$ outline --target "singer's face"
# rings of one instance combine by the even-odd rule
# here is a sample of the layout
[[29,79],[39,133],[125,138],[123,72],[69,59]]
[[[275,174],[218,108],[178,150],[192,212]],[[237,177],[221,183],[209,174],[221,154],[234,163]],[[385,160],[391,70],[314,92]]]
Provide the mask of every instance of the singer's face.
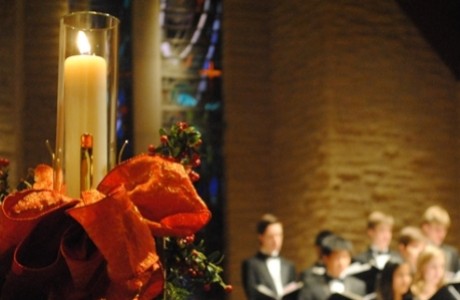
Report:
[[346,250],[340,250],[336,251],[333,251],[330,255],[322,257],[326,266],[327,272],[329,275],[336,278],[340,276],[343,271],[350,265],[351,261],[351,257],[350,253]]
[[440,246],[443,242],[447,234],[447,228],[445,225],[441,224],[434,223],[430,223],[428,224],[424,224],[422,227],[423,231],[430,241],[434,243],[435,245]]
[[259,239],[262,251],[268,254],[279,253],[281,249],[283,241],[283,228],[281,223],[275,223],[268,226],[263,234],[259,235]]
[[432,259],[428,261],[424,267],[424,277],[423,275],[425,282],[427,282],[437,284],[442,281],[445,275],[445,264],[444,257],[433,257]]
[[375,227],[376,228],[370,229],[368,230],[368,234],[372,241],[373,246],[377,247],[378,250],[382,250],[383,251],[388,250],[392,237],[392,226],[388,224],[380,224]]
[[403,263],[396,269],[393,275],[393,279],[392,283],[393,289],[394,294],[401,296],[408,292],[409,289],[412,281],[411,269],[408,263]]

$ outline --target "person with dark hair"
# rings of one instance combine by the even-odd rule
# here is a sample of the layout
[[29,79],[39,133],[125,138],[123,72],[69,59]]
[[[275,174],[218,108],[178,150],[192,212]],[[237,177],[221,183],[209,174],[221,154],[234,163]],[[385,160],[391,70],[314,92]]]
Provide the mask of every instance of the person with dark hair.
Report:
[[338,294],[342,295],[365,296],[366,292],[366,287],[364,282],[351,276],[346,276],[346,270],[350,265],[352,257],[352,246],[351,242],[338,235],[333,234],[326,237],[323,241],[322,256],[322,260],[325,266],[325,270],[324,274],[317,274],[313,273],[303,278],[303,286],[300,292],[298,300],[326,300],[333,295]]
[[401,229],[398,239],[398,248],[402,259],[409,263],[412,273],[415,273],[417,260],[418,257],[425,247],[427,243],[427,239],[419,228],[414,226],[406,226]]
[[330,230],[326,230],[328,229],[319,231],[315,237],[315,242],[314,244],[317,255],[317,261],[316,263],[320,265],[324,265],[322,261],[322,256],[324,245],[324,241],[327,237],[332,235],[334,233]]
[[297,276],[295,266],[292,262],[285,258],[280,256],[280,252],[283,244],[283,225],[274,215],[266,214],[260,220],[257,225],[257,232],[259,243],[259,247],[258,251],[254,256],[247,259],[242,262],[242,283],[248,300],[285,299],[296,299],[295,291],[299,289],[299,283],[296,282]]
[[320,275],[325,273],[325,268],[324,263],[322,259],[323,247],[323,243],[325,238],[333,234],[334,233],[330,230],[325,229],[327,230],[322,230],[317,233],[315,237],[314,244],[314,248],[316,252],[317,256],[316,261],[309,267],[303,271],[301,272],[300,276],[301,280],[305,280],[305,278],[313,273],[317,274],[321,274]]
[[379,275],[376,294],[378,300],[411,300],[412,296],[410,292],[410,288],[412,281],[412,275],[411,268],[408,262],[402,260],[392,259],[387,262]]

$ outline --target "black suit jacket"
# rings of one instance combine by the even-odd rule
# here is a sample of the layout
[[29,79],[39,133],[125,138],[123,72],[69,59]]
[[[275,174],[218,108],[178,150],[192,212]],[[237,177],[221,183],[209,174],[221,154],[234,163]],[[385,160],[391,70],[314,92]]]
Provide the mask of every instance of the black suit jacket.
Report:
[[[369,247],[367,250],[355,256],[353,259],[355,262],[363,264],[368,264],[374,267],[374,271],[372,276],[367,276],[365,280],[366,284],[366,290],[368,294],[376,291],[377,278],[380,273],[381,269],[378,268],[375,259],[372,249]],[[390,260],[396,259],[400,260],[402,259],[399,253],[390,249],[389,253]],[[362,278],[357,273],[356,277]]]
[[430,299],[431,300],[455,300],[459,299],[460,295],[460,285],[459,281],[454,283],[450,283],[440,288]]
[[[373,252],[371,248],[368,248],[367,250],[361,253],[360,253],[353,258],[354,261],[362,263],[371,263],[371,265],[374,261],[374,257]],[[388,254],[390,255],[390,259],[401,259],[401,257],[399,253],[395,251],[391,250],[390,250]]]
[[[312,273],[308,276],[304,277],[303,287],[300,292],[298,300],[327,300],[331,296],[331,292],[329,288],[328,280],[326,275],[321,275]],[[345,291],[351,293],[361,296],[366,296],[366,286],[364,282],[356,278],[352,277],[345,277],[343,281],[345,286]]]
[[[271,299],[257,291],[257,285],[264,285],[276,295],[276,290],[274,282],[269,272],[266,262],[267,257],[261,253],[257,253],[256,255],[243,261],[242,266],[242,283],[248,300],[260,300]],[[295,265],[290,261],[280,256],[281,270],[281,277],[283,286],[296,281],[296,274]],[[284,299],[289,299],[289,297],[285,297]]]

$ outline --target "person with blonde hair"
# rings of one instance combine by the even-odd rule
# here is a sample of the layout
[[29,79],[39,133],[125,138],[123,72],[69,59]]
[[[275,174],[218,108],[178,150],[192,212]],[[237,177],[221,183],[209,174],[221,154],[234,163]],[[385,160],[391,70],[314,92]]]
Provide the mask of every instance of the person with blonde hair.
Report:
[[445,243],[445,239],[451,224],[451,220],[447,210],[438,205],[434,205],[427,208],[423,215],[421,227],[424,234],[430,243],[439,247],[444,251],[446,262],[446,269],[448,273],[447,275],[452,278],[460,269],[460,260],[458,250],[454,247]]
[[353,260],[363,263],[371,263],[379,269],[382,269],[386,262],[391,258],[400,258],[397,252],[390,249],[392,239],[394,220],[392,216],[379,211],[374,211],[369,214],[367,224],[367,232],[370,242],[369,246],[367,250],[355,256]]
[[411,290],[414,300],[429,300],[446,282],[445,257],[444,252],[439,247],[432,245],[427,245],[418,257],[417,262],[416,271],[413,277],[413,281],[411,286]]
[[367,221],[367,235],[369,239],[369,245],[367,249],[354,257],[353,259],[355,263],[354,265],[359,264],[371,267],[373,271],[366,276],[365,280],[368,294],[375,292],[377,278],[387,261],[391,259],[400,259],[400,256],[398,252],[390,249],[393,233],[394,218],[390,215],[384,213],[380,211],[374,211],[369,214]]

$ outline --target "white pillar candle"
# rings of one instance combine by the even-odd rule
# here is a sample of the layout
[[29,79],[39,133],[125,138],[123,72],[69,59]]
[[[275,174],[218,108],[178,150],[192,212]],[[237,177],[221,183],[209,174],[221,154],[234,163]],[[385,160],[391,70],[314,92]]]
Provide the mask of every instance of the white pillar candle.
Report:
[[74,197],[80,197],[80,143],[82,134],[91,134],[93,138],[93,184],[97,184],[107,172],[107,149],[108,139],[107,116],[108,112],[107,103],[107,61],[102,57],[90,54],[90,46],[86,37],[83,32],[79,32],[78,42],[81,55],[70,56],[64,60],[64,121],[65,125],[64,150],[64,161],[65,183],[67,187],[67,195]]

